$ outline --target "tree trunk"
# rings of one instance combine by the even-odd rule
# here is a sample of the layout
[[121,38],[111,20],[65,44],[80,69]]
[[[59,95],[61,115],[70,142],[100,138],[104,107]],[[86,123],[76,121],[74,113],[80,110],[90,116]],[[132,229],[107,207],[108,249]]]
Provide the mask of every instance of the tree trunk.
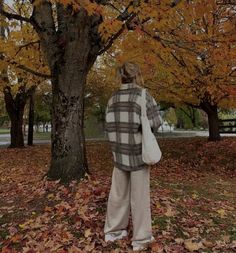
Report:
[[203,110],[207,113],[208,118],[209,136],[209,141],[219,141],[221,138],[219,128],[219,120],[218,116],[217,105],[212,105],[208,102],[202,102],[200,105]]
[[193,128],[197,128],[197,127],[196,112],[194,108],[190,107],[189,109],[190,113],[190,117],[193,127]]
[[11,143],[9,147],[12,148],[20,148],[24,147],[23,122],[23,118],[25,105],[27,100],[26,93],[24,92],[24,88],[19,88],[19,90],[14,100],[11,93],[11,90],[9,86],[5,86],[7,87],[4,87],[4,98],[7,112],[8,112],[11,122],[11,127],[10,131],[11,137]]
[[61,179],[62,182],[68,182],[77,179],[81,179],[88,172],[88,168],[86,156],[86,152],[84,132],[84,90],[88,69],[87,70],[88,62],[81,62],[84,58],[82,53],[77,54],[75,49],[72,47],[68,50],[70,55],[67,59],[67,65],[60,65],[60,71],[55,73],[52,80],[52,85],[53,89],[52,94],[53,95],[52,102],[52,124],[51,137],[52,141],[51,152],[52,155],[50,168],[47,176],[52,179]]
[[11,121],[11,131],[10,129],[11,137],[11,143],[9,147],[14,148],[19,148],[24,147],[24,143],[23,124],[23,119],[25,106],[30,93],[31,93],[33,88],[35,87],[31,87],[27,91],[25,85],[21,85],[23,86],[20,86],[16,95],[13,99],[13,97],[11,93],[11,87],[9,86],[5,86],[3,90],[4,94],[4,98],[7,111]]
[[13,114],[10,115],[11,123],[11,127],[10,131],[11,137],[11,143],[9,147],[12,148],[20,148],[24,147],[24,139],[22,125],[23,127],[23,116],[24,108],[19,108],[19,110]]
[[28,118],[29,116],[28,123],[28,145],[31,146],[33,145],[33,141],[34,127],[34,96],[35,90],[32,90],[32,93],[30,94],[29,105],[29,114]]
[[[56,32],[52,8],[50,1],[44,1],[35,8],[33,15],[35,21],[39,24],[38,33],[41,39],[41,44],[50,68],[52,79],[52,119],[51,138],[52,142],[51,149],[51,163],[47,176],[52,179],[61,179],[62,182],[68,182],[72,180],[80,180],[88,171],[88,167],[87,163],[83,121],[84,115],[84,90],[88,73],[98,55],[98,53],[101,48],[101,39],[98,30],[99,25],[102,21],[100,15],[93,15],[89,16],[87,11],[82,8],[77,12],[74,13],[70,7],[65,8],[62,4],[57,4],[58,30]],[[39,29],[44,26],[48,29]]]

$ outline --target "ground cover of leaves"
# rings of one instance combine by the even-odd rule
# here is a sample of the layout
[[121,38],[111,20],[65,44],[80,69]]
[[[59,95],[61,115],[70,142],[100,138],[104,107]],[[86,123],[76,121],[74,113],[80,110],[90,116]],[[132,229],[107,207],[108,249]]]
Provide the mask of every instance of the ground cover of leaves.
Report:
[[[58,181],[49,181],[44,177],[50,161],[50,145],[42,145],[21,149],[0,149],[0,250],[5,253],[24,252],[32,253],[39,252],[55,252],[59,253],[74,252],[111,252],[116,253],[131,252],[132,223],[130,222],[128,238],[114,243],[105,243],[103,231],[106,209],[106,205],[111,181],[112,165],[112,158],[108,142],[88,142],[87,147],[89,164],[91,175],[79,183],[71,182],[69,186],[64,186]],[[145,252],[165,252],[169,253],[196,252],[212,252],[219,253],[236,252],[236,138],[228,138],[216,143],[211,143],[203,138],[188,138],[184,139],[166,139],[160,140],[160,145],[163,152],[163,160],[151,169],[151,189],[153,228],[153,233],[156,240]]]

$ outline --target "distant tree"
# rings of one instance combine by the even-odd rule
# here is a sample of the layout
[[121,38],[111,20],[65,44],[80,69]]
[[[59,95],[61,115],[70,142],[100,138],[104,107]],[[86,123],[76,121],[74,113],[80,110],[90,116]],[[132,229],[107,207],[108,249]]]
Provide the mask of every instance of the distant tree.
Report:
[[178,108],[180,110],[189,118],[191,122],[192,128],[198,128],[199,126],[199,110],[191,106],[182,106]]
[[[19,23],[15,22],[10,22],[4,15],[0,15],[0,20],[0,90],[3,94],[6,110],[9,116],[11,123],[11,142],[10,147],[17,148],[24,147],[23,124],[23,116],[27,101],[31,97],[35,90],[38,83],[43,79],[47,78],[49,76],[39,72],[47,69],[45,66],[44,61],[39,49],[39,41],[34,35],[30,26],[23,22]],[[0,12],[3,11],[4,3],[0,0]],[[15,3],[16,12],[20,10],[19,2]],[[29,138],[32,138],[32,124],[30,124],[29,132],[30,130]],[[26,10],[21,9],[23,13]],[[32,39],[33,41],[28,41]]]
[[166,111],[165,112],[163,116],[163,119],[167,122],[170,128],[170,131],[172,126],[176,126],[177,122],[177,119],[175,111],[173,108],[170,108]]
[[47,124],[51,123],[51,111],[52,95],[49,93],[45,93],[47,94],[37,94],[35,98],[35,124],[37,127],[37,131],[40,124],[44,125],[43,126],[43,131],[47,130],[45,128]]

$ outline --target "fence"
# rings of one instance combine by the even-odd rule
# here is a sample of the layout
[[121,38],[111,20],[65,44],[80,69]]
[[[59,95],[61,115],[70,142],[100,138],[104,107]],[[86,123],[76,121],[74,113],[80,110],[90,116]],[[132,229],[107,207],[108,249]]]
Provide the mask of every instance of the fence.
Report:
[[219,125],[220,133],[230,133],[234,134],[235,133],[236,135],[236,119],[222,119],[220,120],[219,121]]

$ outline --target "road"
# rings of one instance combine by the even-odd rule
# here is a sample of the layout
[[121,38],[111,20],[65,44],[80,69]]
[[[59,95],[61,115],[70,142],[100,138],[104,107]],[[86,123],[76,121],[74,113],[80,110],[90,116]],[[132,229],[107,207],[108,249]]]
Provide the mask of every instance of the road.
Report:
[[[180,138],[197,137],[207,137],[208,135],[208,131],[185,131],[175,130],[171,132],[160,132],[159,135],[160,138]],[[0,146],[3,147],[7,147],[10,143],[10,134],[0,134]],[[38,139],[33,141],[36,144],[46,144],[52,142],[49,140],[40,140]],[[236,134],[222,134],[222,136],[229,136],[236,137]],[[103,139],[98,139],[95,138],[91,139],[88,140],[105,140]],[[25,139],[25,143],[27,142]]]

